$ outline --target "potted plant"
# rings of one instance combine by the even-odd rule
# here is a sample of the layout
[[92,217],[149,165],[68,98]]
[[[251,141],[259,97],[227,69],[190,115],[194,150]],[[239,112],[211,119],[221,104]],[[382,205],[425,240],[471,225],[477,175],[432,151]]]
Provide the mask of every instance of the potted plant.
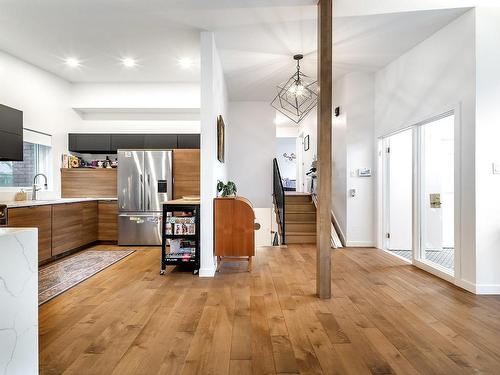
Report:
[[237,188],[234,182],[230,181],[229,180],[226,184],[219,180],[217,184],[217,193],[224,197],[232,196],[236,196]]

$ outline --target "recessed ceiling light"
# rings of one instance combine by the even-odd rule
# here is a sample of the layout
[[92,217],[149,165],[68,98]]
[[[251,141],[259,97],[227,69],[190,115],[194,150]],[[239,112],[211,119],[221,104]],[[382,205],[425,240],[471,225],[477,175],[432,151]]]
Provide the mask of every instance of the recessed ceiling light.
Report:
[[188,57],[184,57],[186,58],[180,58],[178,61],[179,64],[181,68],[186,69],[187,69],[191,68],[194,64],[194,60]]
[[130,68],[132,68],[136,66],[137,64],[136,60],[130,57],[126,57],[122,59],[122,63],[125,67]]
[[80,65],[80,63],[78,59],[71,57],[70,58],[66,58],[65,62],[68,66],[73,68],[81,66]]

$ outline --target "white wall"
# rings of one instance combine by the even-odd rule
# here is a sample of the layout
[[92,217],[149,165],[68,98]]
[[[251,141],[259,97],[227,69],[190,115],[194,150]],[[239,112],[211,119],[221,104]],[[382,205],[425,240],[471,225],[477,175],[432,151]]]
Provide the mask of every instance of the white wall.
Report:
[[341,79],[334,82],[333,89],[333,107],[341,107],[340,115],[332,118],[332,209],[337,226],[340,231],[339,235],[345,243],[346,242],[347,230],[347,121],[346,106],[347,100],[346,83],[345,79]]
[[[213,32],[201,32],[201,38],[201,144],[201,253],[201,261],[200,276],[213,276],[215,272],[215,265],[213,253],[213,200],[216,196],[216,185],[218,180],[227,181],[227,166],[230,160],[227,150],[228,139],[226,143],[226,159],[224,164],[217,160],[217,116],[221,115],[227,120],[227,92],[225,80]],[[225,121],[226,127],[226,135],[230,130],[232,125],[229,121]]]
[[455,187],[458,199],[455,207],[461,220],[459,233],[457,253],[460,258],[460,265],[456,271],[456,283],[469,289],[473,289],[476,277],[475,264],[475,184],[474,172],[475,114],[475,12],[471,10],[449,24],[377,73],[375,81],[375,137],[385,136],[393,131],[412,125],[458,106],[459,110],[458,116],[461,124],[461,134],[456,137],[455,150],[460,150],[456,160],[461,165],[456,174]]
[[[358,169],[369,168],[373,170],[373,116],[374,94],[374,75],[369,73],[350,73],[335,82],[333,92],[333,107],[340,106],[340,117],[333,117],[332,144],[333,149],[332,178],[332,207],[336,221],[348,246],[357,247],[366,247],[374,245],[373,186],[373,177],[358,177]],[[355,189],[356,193],[352,198],[348,193],[350,189]]]
[[290,160],[282,155],[286,153],[289,157],[292,153],[293,154],[297,155],[296,144],[296,137],[276,137],[276,151],[275,156],[277,160],[280,172],[282,178],[287,178],[291,180],[295,180],[297,172],[296,159]]
[[52,135],[52,153],[53,157],[52,170],[53,181],[51,185],[53,190],[60,191],[60,170],[61,164],[60,160],[61,154],[67,150],[67,128],[78,125],[81,120],[71,108],[70,100],[71,96],[71,85],[66,81],[54,75],[22,61],[12,56],[0,51],[0,103],[24,111],[24,127]]
[[476,174],[476,250],[477,262],[476,267],[478,291],[482,293],[495,293],[500,294],[500,253],[499,249],[500,239],[500,175],[492,174],[492,163],[500,163],[500,149],[498,143],[500,136],[500,47],[499,41],[500,29],[500,8],[476,8],[476,87],[477,91],[476,114]]
[[[315,108],[300,122],[298,131],[299,135],[297,139],[297,150],[300,155],[298,157],[298,162],[300,162],[300,157],[302,157],[302,169],[300,165],[297,174],[299,184],[300,180],[304,181],[304,187],[302,191],[309,192],[311,182],[310,178],[306,177],[306,173],[310,170],[313,160],[317,160],[317,109]],[[309,142],[310,148],[305,152],[303,143],[306,136],[309,136]],[[301,168],[302,170],[301,176],[299,176],[300,170]],[[298,185],[298,190],[301,191],[300,185]]]
[[228,178],[236,183],[238,190],[238,194],[249,199],[255,208],[272,208],[272,161],[275,156],[276,144],[276,129],[274,124],[275,110],[266,102],[230,102],[229,107],[227,139],[229,160],[228,169]]
[[415,11],[423,10],[442,9],[466,7],[485,6],[498,6],[498,0],[391,0],[377,1],[355,0],[334,0],[335,17],[339,17],[360,16],[376,14]]
[[153,109],[162,108],[183,109],[190,108],[200,108],[200,85],[196,83],[79,83],[72,85],[72,107],[77,108],[149,108]]
[[83,121],[69,129],[70,132],[81,133],[89,132],[94,133],[112,132],[119,133],[200,133],[199,111],[200,105],[200,85],[192,83],[81,83],[71,85],[71,106],[76,109]]

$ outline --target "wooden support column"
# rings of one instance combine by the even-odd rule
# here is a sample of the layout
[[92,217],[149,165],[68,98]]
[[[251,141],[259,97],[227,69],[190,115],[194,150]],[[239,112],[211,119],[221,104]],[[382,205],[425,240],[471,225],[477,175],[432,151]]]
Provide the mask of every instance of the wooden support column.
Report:
[[331,140],[332,124],[332,79],[333,9],[332,0],[319,0],[318,5],[318,75],[319,93],[317,113],[318,173],[317,198],[318,199],[317,220],[317,263],[316,286],[318,298],[331,298],[331,179],[332,170],[331,166],[332,144]]

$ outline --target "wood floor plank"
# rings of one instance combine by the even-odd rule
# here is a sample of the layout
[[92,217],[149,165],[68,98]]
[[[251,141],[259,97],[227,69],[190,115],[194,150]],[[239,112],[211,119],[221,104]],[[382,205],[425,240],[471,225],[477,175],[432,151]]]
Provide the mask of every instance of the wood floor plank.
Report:
[[[315,297],[315,248],[309,245],[292,245],[287,247],[258,249],[251,274],[237,267],[227,267],[213,279],[201,278],[169,268],[167,275],[159,276],[159,249],[137,247],[135,253],[41,306],[40,313],[40,374],[116,375],[143,374],[358,374],[500,374],[500,297],[473,295],[422,271],[382,251],[374,249],[340,249],[332,251],[332,300],[320,300]],[[121,249],[116,246],[98,245],[93,250]]]

